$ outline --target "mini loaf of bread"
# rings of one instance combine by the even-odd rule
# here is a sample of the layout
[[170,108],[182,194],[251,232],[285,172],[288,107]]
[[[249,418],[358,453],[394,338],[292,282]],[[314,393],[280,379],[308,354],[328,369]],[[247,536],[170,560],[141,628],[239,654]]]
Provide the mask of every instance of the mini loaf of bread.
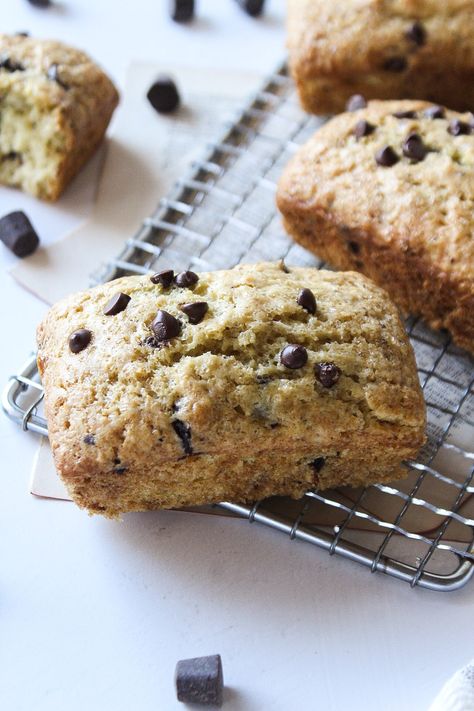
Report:
[[54,201],[93,153],[102,139],[118,100],[118,94],[112,82],[84,53],[55,41],[39,40],[17,35],[11,36],[0,34],[0,183],[20,188],[42,199]]
[[290,162],[281,178],[277,199],[287,229],[295,240],[338,268],[359,270],[384,287],[405,312],[421,316],[434,328],[448,328],[457,344],[474,353],[474,123],[471,114],[459,114],[424,102],[404,101],[400,102],[371,102],[367,109],[339,115],[324,125]]
[[57,469],[77,505],[112,518],[126,511],[187,506],[228,500],[250,501],[273,495],[301,496],[306,490],[345,484],[357,485],[390,480],[403,475],[402,460],[413,457],[424,440],[425,410],[412,351],[397,312],[384,291],[359,274],[284,268],[276,264],[260,264],[204,274],[181,273],[171,283],[172,271],[155,277],[127,277],[73,296],[54,306],[38,329],[38,363],[44,386],[49,434]]
[[289,0],[288,19],[288,41],[290,65],[304,108],[312,112],[322,114],[342,111],[349,97],[360,93],[367,98],[392,99],[415,98],[438,102],[462,111],[474,108],[474,35],[473,30],[474,0]]

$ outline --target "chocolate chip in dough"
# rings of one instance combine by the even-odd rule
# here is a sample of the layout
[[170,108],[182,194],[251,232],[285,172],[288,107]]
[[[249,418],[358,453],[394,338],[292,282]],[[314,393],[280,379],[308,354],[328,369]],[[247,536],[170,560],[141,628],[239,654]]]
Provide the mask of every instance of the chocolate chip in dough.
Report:
[[433,105],[424,111],[424,116],[429,119],[443,119],[445,116],[445,111],[443,107],[437,105]]
[[405,71],[407,67],[407,62],[406,58],[399,56],[394,56],[386,59],[383,65],[383,69],[390,72],[399,73]]
[[330,362],[322,362],[315,365],[315,374],[317,379],[324,387],[329,388],[333,387],[337,383],[339,379],[341,374],[341,370],[334,363]]
[[190,323],[196,325],[200,323],[208,310],[208,304],[205,302],[195,302],[191,303],[185,304],[180,307],[181,311],[186,314]]
[[353,135],[358,139],[369,135],[373,133],[376,127],[365,120],[359,120],[355,125],[353,129]]
[[175,432],[180,439],[183,450],[186,455],[191,455],[193,452],[191,437],[192,439],[191,427],[179,419],[176,419],[171,422],[171,424]]
[[174,270],[163,270],[151,276],[150,279],[153,284],[160,284],[164,288],[169,288],[173,282],[174,276]]
[[428,151],[420,135],[412,131],[406,138],[403,144],[402,149],[403,155],[416,162],[423,161]]
[[92,334],[90,330],[86,329],[79,329],[71,334],[69,338],[69,347],[72,352],[76,354],[80,352],[86,348],[89,344],[92,338]]
[[83,439],[83,442],[88,445],[95,445],[96,443],[94,434],[86,434]]
[[468,135],[471,131],[470,127],[468,123],[457,119],[455,119],[450,121],[448,128],[448,133],[454,136],[464,135]]
[[323,457],[317,457],[317,458],[313,460],[310,464],[310,465],[314,470],[317,473],[319,473],[323,467],[325,463],[325,458]]
[[194,0],[170,0],[169,7],[170,5],[170,13],[171,17],[174,21],[179,23],[183,22],[187,22],[193,19],[194,13]]
[[425,44],[427,35],[426,31],[423,25],[420,21],[415,21],[408,29],[406,33],[406,38],[414,42],[418,46],[422,46]]
[[119,292],[112,297],[109,301],[104,309],[103,313],[108,316],[112,315],[116,315],[121,312],[125,310],[127,306],[131,299],[129,295]]
[[197,274],[191,271],[183,271],[176,275],[175,282],[178,287],[185,288],[189,288],[193,286],[198,282],[199,278]]
[[0,239],[6,247],[18,257],[22,258],[27,256],[34,252],[39,244],[39,238],[29,219],[23,211],[15,211],[6,215],[0,219]]
[[304,309],[309,313],[313,315],[316,313],[316,300],[314,295],[312,291],[308,288],[303,288],[299,293],[297,299],[297,303]]
[[18,71],[24,71],[25,67],[21,63],[13,61],[8,55],[2,54],[0,57],[0,68],[12,73]]
[[167,341],[180,335],[181,329],[181,322],[169,313],[163,310],[159,310],[154,320],[151,325],[151,328],[157,341],[160,342]]
[[64,89],[67,90],[69,89],[69,85],[67,84],[60,78],[58,64],[54,63],[50,65],[47,71],[47,78],[55,82]]
[[392,115],[396,118],[401,119],[415,119],[417,116],[416,112],[412,110],[401,110],[403,111],[398,111],[393,113]]
[[345,107],[346,111],[351,112],[365,108],[367,106],[367,102],[365,98],[360,94],[355,94],[350,97],[347,102]]
[[289,344],[283,348],[280,354],[280,360],[283,365],[291,369],[298,369],[302,367],[307,363],[308,355],[305,347],[297,344]]
[[169,113],[175,111],[178,107],[180,103],[180,98],[176,84],[170,76],[166,75],[161,75],[156,79],[147,92],[147,98],[152,107],[159,113]]
[[399,157],[391,146],[388,145],[383,147],[376,152],[375,157],[376,162],[379,166],[386,167],[390,167],[394,165],[399,161]]
[[177,663],[175,675],[176,690],[178,700],[185,703],[217,706],[221,706],[223,701],[223,691],[224,685],[222,664],[220,654],[183,660]]

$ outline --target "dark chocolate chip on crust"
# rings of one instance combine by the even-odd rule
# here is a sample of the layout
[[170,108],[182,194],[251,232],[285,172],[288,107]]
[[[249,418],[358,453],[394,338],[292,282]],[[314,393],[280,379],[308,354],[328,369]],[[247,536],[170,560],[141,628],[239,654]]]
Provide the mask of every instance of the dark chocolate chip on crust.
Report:
[[433,105],[424,111],[424,117],[431,119],[443,119],[445,116],[445,111],[443,107],[437,105]]
[[83,439],[83,442],[86,444],[91,445],[95,445],[96,443],[94,434],[86,434]]
[[466,122],[456,119],[450,121],[448,128],[448,133],[454,136],[465,135],[470,134],[471,130],[470,125]]
[[152,107],[159,113],[169,113],[175,111],[178,107],[180,103],[180,97],[175,83],[171,77],[166,75],[160,75],[147,91],[147,98]]
[[349,241],[348,243],[348,247],[352,253],[357,254],[361,253],[360,252],[360,246],[357,242],[353,241]]
[[211,655],[203,657],[182,660],[177,663],[175,674],[176,691],[178,700],[188,704],[197,704],[211,706],[221,706],[223,701],[223,690],[224,686],[222,664],[220,655]]
[[0,239],[6,247],[12,251],[16,256],[22,258],[27,256],[34,252],[39,244],[39,238],[29,219],[25,213],[21,211],[15,211],[6,215],[0,219]]
[[412,131],[406,138],[402,147],[403,155],[417,162],[424,160],[428,150],[420,135]]
[[89,344],[91,340],[92,336],[92,332],[87,329],[79,329],[72,333],[69,338],[69,347],[71,351],[75,354],[80,352],[86,348]]
[[59,69],[57,63],[52,63],[48,69],[47,74],[47,78],[55,82],[64,89],[67,90],[69,89],[69,85],[62,80],[59,75]]
[[394,165],[399,161],[399,157],[391,146],[387,145],[378,150],[375,155],[376,162],[379,166],[386,167],[390,167]]
[[112,297],[107,304],[104,309],[103,313],[108,316],[117,314],[125,310],[127,306],[131,299],[129,295],[119,292]]
[[355,94],[350,97],[347,102],[345,107],[347,112],[352,112],[366,107],[367,103],[366,99],[360,94]]
[[164,288],[168,288],[172,284],[174,277],[174,270],[164,270],[154,274],[150,277],[150,281],[154,284],[160,284]]
[[186,315],[190,323],[195,325],[200,323],[208,310],[208,304],[205,302],[195,302],[182,305],[180,308]]
[[175,278],[175,282],[178,287],[185,288],[189,288],[193,286],[198,282],[199,278],[197,274],[191,271],[184,271],[177,274]]
[[312,291],[308,288],[303,288],[299,293],[297,299],[297,304],[307,311],[309,313],[313,315],[316,313],[316,300],[314,295]]
[[151,328],[157,341],[160,342],[167,341],[180,335],[181,329],[181,322],[169,313],[163,310],[159,310],[154,320],[151,325]]
[[325,463],[325,458],[323,457],[318,457],[316,458],[310,462],[310,466],[315,470],[315,472],[319,473],[323,467]]
[[407,61],[405,57],[399,56],[394,56],[394,57],[387,58],[383,64],[383,69],[390,72],[399,73],[405,71],[407,67]]
[[315,374],[317,379],[324,387],[329,388],[333,387],[338,381],[341,375],[341,371],[338,366],[331,362],[322,362],[315,365]]
[[367,136],[371,134],[375,131],[375,126],[367,121],[365,120],[359,120],[355,125],[353,129],[353,135],[358,139]]
[[406,38],[414,42],[418,46],[422,46],[425,44],[427,35],[426,31],[423,25],[420,21],[415,21],[408,29],[406,33]]
[[171,422],[171,424],[175,432],[181,441],[181,445],[185,454],[190,456],[193,452],[192,443],[192,438],[191,427],[179,419],[176,419]]
[[292,369],[298,369],[302,367],[307,363],[308,357],[307,351],[304,346],[296,344],[289,344],[283,348],[280,354],[280,362],[286,367]]
[[417,115],[416,111],[412,110],[404,110],[406,111],[401,110],[403,111],[398,111],[393,113],[392,115],[396,118],[401,119],[413,119],[417,117]]

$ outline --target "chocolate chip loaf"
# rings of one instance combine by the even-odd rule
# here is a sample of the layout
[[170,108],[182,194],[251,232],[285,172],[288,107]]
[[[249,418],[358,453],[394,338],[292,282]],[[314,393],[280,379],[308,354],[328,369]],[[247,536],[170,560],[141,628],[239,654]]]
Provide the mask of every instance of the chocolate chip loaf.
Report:
[[20,188],[42,199],[54,201],[93,153],[102,139],[118,100],[118,94],[111,80],[83,53],[58,42],[0,34],[0,183]]
[[474,0],[330,0],[289,0],[288,17],[288,40],[290,67],[297,85],[302,104],[307,111],[323,114],[342,111],[349,96],[362,93],[366,98],[391,99],[415,98],[438,102],[462,111],[474,108],[474,37],[473,28]]
[[361,271],[385,288],[400,307],[407,313],[419,315],[434,328],[447,328],[457,344],[474,354],[474,123],[471,114],[459,114],[424,102],[404,101],[400,102],[371,102],[368,108],[351,113],[341,114],[323,126],[289,163],[280,181],[277,199],[287,229],[295,240],[338,268]]
[[38,363],[44,386],[49,433],[57,469],[76,503],[91,512],[113,517],[127,511],[193,505],[229,500],[254,500],[272,495],[300,496],[309,488],[385,481],[404,475],[400,462],[415,455],[424,438],[425,409],[411,348],[397,312],[384,291],[359,274],[284,268],[275,264],[261,264],[204,274],[163,272],[153,277],[127,277],[73,296],[54,306],[38,329]]

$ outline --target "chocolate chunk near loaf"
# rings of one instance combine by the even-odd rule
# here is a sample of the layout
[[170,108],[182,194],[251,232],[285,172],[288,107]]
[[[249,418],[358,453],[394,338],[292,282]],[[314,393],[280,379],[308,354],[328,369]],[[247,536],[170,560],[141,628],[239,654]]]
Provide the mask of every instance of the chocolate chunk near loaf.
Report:
[[[425,410],[412,351],[397,311],[385,292],[361,275],[292,267],[283,272],[279,264],[267,263],[201,274],[191,290],[152,282],[148,276],[126,277],[72,296],[53,307],[38,330],[38,364],[45,390],[45,405],[50,441],[58,471],[75,503],[91,512],[115,517],[126,511],[194,505],[223,501],[251,501],[272,495],[299,497],[309,489],[387,481],[403,476],[402,461],[415,456],[424,439]],[[191,320],[183,314],[183,299],[207,304],[204,319]],[[118,293],[130,296],[125,309],[113,316],[103,310]]]
[[[420,101],[374,102],[358,112],[341,114],[324,125],[293,158],[285,169],[279,185],[277,199],[287,230],[295,240],[337,268],[361,271],[385,288],[404,312],[420,316],[435,329],[443,328],[449,330],[455,342],[474,354],[474,129],[464,130],[473,123],[471,114],[461,114]],[[354,127],[360,120],[374,125],[374,131],[363,137],[354,136]],[[463,130],[452,130],[460,125]]]
[[56,200],[68,184],[94,152],[102,139],[118,100],[118,94],[111,80],[82,52],[56,41],[34,39],[28,36],[0,34],[0,183],[19,188],[40,198],[51,201]]
[[290,69],[295,80],[303,107],[308,111],[320,114],[341,112],[354,94],[367,99],[402,99],[409,98],[430,100],[462,111],[474,109],[474,35],[472,29],[474,6],[470,0],[379,0],[288,0],[288,42]]

